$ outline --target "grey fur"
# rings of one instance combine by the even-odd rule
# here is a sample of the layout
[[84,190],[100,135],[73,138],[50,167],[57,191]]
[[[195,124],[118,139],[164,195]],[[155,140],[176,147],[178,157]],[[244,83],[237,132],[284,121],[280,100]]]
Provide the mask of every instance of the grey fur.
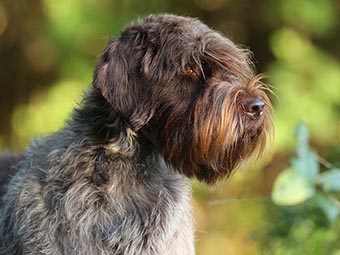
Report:
[[15,166],[18,172],[10,182],[8,191],[4,199],[4,206],[1,211],[1,235],[2,239],[0,254],[93,254],[193,254],[193,242],[192,223],[189,196],[190,189],[183,176],[167,168],[160,156],[156,154],[148,156],[143,165],[130,161],[135,153],[134,134],[131,130],[127,137],[121,137],[105,146],[106,153],[110,155],[106,160],[112,174],[109,183],[104,187],[95,185],[91,177],[95,162],[98,146],[91,143],[86,135],[74,133],[71,127],[52,136],[38,140],[26,151],[25,158]]

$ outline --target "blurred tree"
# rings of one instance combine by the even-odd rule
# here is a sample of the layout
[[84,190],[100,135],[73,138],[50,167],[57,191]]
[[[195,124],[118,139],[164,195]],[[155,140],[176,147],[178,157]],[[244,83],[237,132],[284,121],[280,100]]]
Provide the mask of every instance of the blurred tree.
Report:
[[3,142],[8,145],[10,144],[12,135],[11,122],[11,114],[17,105],[27,102],[33,89],[38,88],[46,87],[56,78],[56,71],[52,63],[45,63],[45,67],[40,67],[39,63],[48,53],[46,49],[40,47],[39,41],[37,41],[46,30],[45,25],[47,21],[42,9],[40,1],[31,0],[23,1],[2,0],[0,3],[0,57],[0,114],[1,118],[0,127],[0,132]]

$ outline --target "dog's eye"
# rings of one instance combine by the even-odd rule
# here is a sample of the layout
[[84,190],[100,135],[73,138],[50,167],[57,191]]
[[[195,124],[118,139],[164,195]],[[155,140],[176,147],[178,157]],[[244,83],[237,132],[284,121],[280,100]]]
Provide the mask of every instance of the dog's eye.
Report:
[[188,76],[195,79],[199,79],[201,76],[201,70],[199,66],[197,65],[193,66],[187,66],[184,71],[184,75],[187,76]]

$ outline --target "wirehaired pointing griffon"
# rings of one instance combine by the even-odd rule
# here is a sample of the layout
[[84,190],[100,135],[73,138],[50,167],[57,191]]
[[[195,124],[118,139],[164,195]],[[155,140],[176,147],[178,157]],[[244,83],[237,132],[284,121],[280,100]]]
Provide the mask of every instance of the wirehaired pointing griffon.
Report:
[[263,150],[271,120],[271,106],[266,93],[266,87],[255,74],[247,51],[236,46],[232,41],[211,29],[196,19],[171,15],[148,16],[125,28],[119,38],[111,40],[104,51],[94,72],[93,85],[85,95],[81,104],[63,128],[54,134],[36,140],[19,156],[7,156],[0,164],[2,173],[7,172],[12,176],[5,186],[0,208],[0,255],[34,254],[59,255],[194,255],[194,237],[193,222],[190,205],[190,185],[187,178],[195,178],[209,185],[230,174],[249,155]]

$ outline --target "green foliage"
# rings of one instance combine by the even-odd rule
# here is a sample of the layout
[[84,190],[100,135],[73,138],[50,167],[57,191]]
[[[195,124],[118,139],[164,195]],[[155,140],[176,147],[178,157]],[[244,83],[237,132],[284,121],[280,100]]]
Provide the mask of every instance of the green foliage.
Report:
[[309,136],[308,131],[306,127],[303,123],[300,123],[297,128],[296,134],[298,143],[297,144],[297,158],[293,159],[292,163],[293,167],[302,178],[309,181],[313,181],[320,171],[319,164],[317,160],[317,155],[313,151],[309,150],[309,146],[308,142]]
[[3,139],[0,135],[0,151],[3,147]]
[[297,27],[302,30],[306,31],[317,36],[323,36],[331,31],[336,28],[335,25],[337,21],[337,14],[333,4],[333,0],[272,0],[271,2],[272,8],[278,16],[277,17],[286,23],[292,26]]
[[298,204],[312,197],[315,193],[315,189],[306,178],[302,177],[298,172],[300,172],[295,168],[290,168],[283,171],[277,179],[274,184],[272,196],[274,202],[280,205],[284,205],[289,206]]
[[277,119],[275,120],[276,132],[276,142],[279,149],[283,150],[292,149],[294,142],[292,134],[295,123],[302,119],[307,123],[313,133],[321,143],[328,144],[332,144],[338,133],[338,127],[336,121],[338,114],[338,105],[340,101],[340,65],[335,59],[312,44],[309,38],[302,34],[291,28],[285,27],[275,32],[271,37],[270,45],[273,53],[277,59],[269,68],[273,84],[275,84],[279,98],[275,108]]
[[330,170],[321,174],[320,175],[318,180],[317,181],[320,186],[321,184],[322,189],[327,192],[332,191],[340,191],[340,169],[333,169],[331,170]]
[[45,135],[54,132],[59,128],[63,126],[64,122],[68,117],[76,103],[79,99],[85,88],[81,83],[74,81],[64,81],[54,85],[46,93],[36,93],[29,104],[18,107],[14,113],[12,119],[12,124],[13,128],[20,139],[21,145],[27,144],[32,135]]
[[340,250],[339,240],[340,236],[338,232],[339,225],[335,222],[331,222],[324,212],[314,199],[310,199],[309,202],[302,203],[295,206],[278,206],[274,204],[267,205],[266,217],[267,223],[260,235],[262,245],[260,254],[267,255],[298,255],[302,254],[307,255],[333,255],[337,254]]
[[330,221],[336,220],[340,213],[340,204],[338,200],[334,198],[334,194],[332,192],[340,191],[340,169],[330,169],[324,172],[320,173],[319,163],[318,162],[316,153],[310,150],[308,143],[308,132],[306,126],[300,122],[297,129],[297,138],[298,142],[297,147],[297,157],[292,160],[292,167],[285,170],[279,175],[274,184],[272,194],[273,201],[278,205],[289,206],[296,205],[311,199],[322,209]]
[[277,229],[272,229],[270,233],[271,237],[268,237],[270,241],[263,250],[261,254],[268,255],[307,255],[312,255],[331,254],[338,249],[336,245],[333,244],[337,242],[338,236],[334,230],[327,227],[318,225],[318,223],[309,219],[311,215],[304,215],[308,218],[306,220],[300,219],[294,221],[289,225],[286,218],[282,219],[285,225],[280,226],[288,231],[283,235],[277,235]]

